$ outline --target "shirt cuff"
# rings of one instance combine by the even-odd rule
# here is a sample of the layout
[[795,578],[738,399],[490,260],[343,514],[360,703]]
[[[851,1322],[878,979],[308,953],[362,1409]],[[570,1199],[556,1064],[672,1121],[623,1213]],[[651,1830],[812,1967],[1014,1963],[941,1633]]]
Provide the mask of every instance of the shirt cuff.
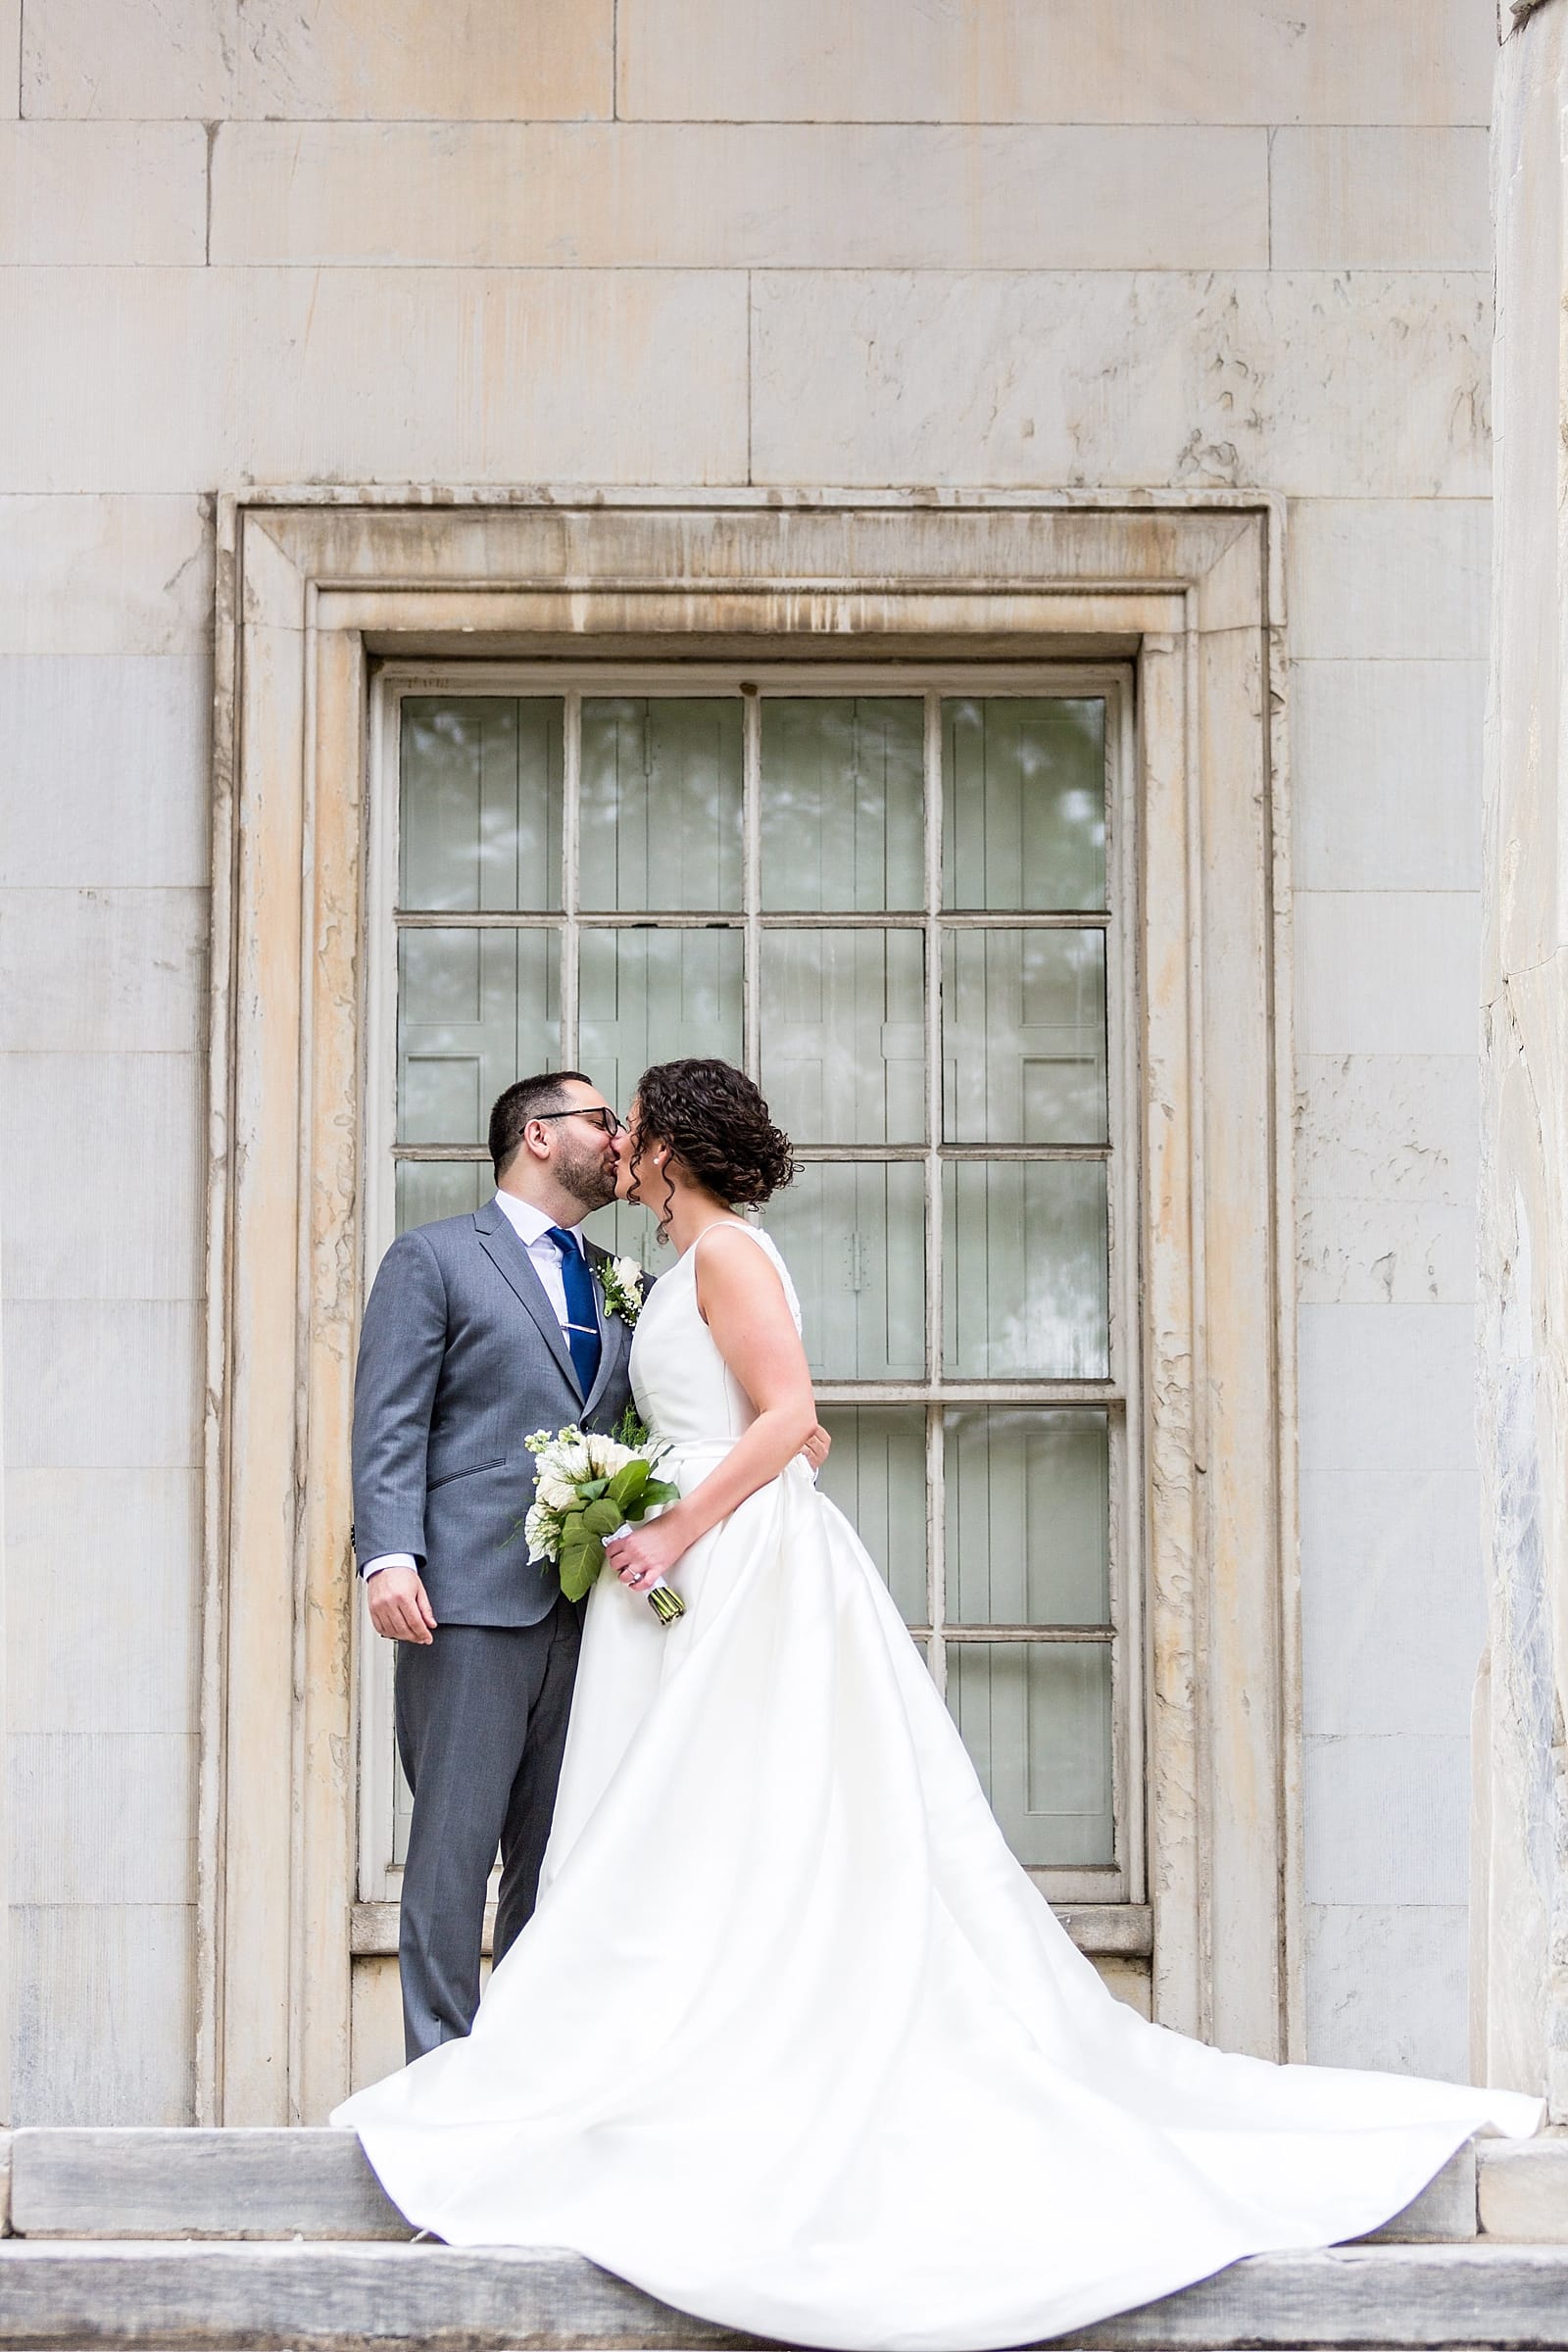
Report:
[[362,1576],[367,1582],[377,1573],[389,1567],[417,1568],[415,1555],[403,1551],[376,1556],[365,1564],[361,1571]]

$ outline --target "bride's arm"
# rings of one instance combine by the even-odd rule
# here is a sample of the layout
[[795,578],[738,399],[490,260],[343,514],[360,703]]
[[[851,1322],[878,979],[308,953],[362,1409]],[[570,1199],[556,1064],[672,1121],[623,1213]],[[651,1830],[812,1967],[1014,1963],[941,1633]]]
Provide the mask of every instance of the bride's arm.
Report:
[[783,1470],[817,1427],[816,1410],[804,1349],[778,1272],[753,1239],[715,1227],[705,1233],[697,1276],[699,1304],[723,1359],[757,1408],[757,1418],[713,1471],[684,1498],[607,1550],[612,1568],[624,1583],[639,1591],[672,1566],[685,1550]]

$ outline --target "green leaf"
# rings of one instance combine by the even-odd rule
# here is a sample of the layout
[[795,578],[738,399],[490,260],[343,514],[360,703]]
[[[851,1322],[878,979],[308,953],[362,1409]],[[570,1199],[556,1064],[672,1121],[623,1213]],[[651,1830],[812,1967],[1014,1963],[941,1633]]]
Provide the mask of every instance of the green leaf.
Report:
[[597,1536],[590,1536],[576,1543],[564,1542],[559,1567],[561,1589],[567,1599],[578,1602],[585,1597],[600,1573],[604,1560],[604,1544]]
[[578,1482],[577,1493],[584,1502],[591,1502],[600,1498],[606,1494],[608,1483],[604,1478]]
[[650,1510],[676,1502],[680,1499],[680,1487],[674,1482],[655,1479],[650,1477],[645,1484],[641,1497],[641,1508],[638,1515],[645,1516]]
[[612,1534],[621,1523],[623,1514],[614,1502],[607,1497],[592,1501],[582,1513],[584,1533],[600,1540]]
[[610,1480],[606,1491],[608,1498],[615,1502],[625,1516],[630,1517],[648,1482],[649,1468],[646,1462],[638,1460],[626,1464]]

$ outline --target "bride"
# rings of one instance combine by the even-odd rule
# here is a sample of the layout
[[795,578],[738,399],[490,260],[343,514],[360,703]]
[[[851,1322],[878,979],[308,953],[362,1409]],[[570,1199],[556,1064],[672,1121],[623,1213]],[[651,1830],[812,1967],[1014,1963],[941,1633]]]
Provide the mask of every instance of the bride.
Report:
[[[698,2317],[808,2346],[964,2350],[1034,2342],[1164,2294],[1259,2250],[1321,2246],[1364,2233],[1401,2209],[1477,2129],[1529,2134],[1542,2108],[1521,2094],[1231,2057],[1144,2022],[1107,1992],[1007,1851],[959,1739],[873,1563],[798,1454],[815,1416],[793,1286],[772,1241],[734,1214],[790,1180],[790,1149],[752,1083],[726,1063],[686,1059],[646,1071],[621,1149],[619,1194],[654,1209],[680,1255],[649,1295],[635,1331],[630,1371],[640,1414],[669,1446],[682,1499],[618,1544],[591,1595],[560,1792],[536,1916],[493,1974],[469,2037],[446,2043],[336,2110],[407,2218],[452,2243],[566,2246]],[[673,1574],[687,1613],[666,1632],[643,1597],[658,1575]]]

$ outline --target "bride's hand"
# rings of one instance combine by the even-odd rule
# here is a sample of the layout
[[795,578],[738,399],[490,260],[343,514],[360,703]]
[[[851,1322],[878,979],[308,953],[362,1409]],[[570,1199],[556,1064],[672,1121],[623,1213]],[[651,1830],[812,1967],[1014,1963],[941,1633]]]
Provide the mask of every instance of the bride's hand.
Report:
[[628,1536],[606,1545],[606,1556],[617,1578],[631,1590],[642,1593],[662,1576],[665,1577],[689,1546],[680,1529],[677,1510],[670,1509],[635,1528]]

